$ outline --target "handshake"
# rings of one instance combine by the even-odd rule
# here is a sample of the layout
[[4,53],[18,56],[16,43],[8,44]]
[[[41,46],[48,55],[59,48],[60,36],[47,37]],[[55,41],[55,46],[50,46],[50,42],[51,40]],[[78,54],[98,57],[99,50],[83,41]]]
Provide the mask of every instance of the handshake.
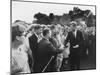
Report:
[[73,48],[78,48],[79,46],[80,45],[77,45],[73,46]]

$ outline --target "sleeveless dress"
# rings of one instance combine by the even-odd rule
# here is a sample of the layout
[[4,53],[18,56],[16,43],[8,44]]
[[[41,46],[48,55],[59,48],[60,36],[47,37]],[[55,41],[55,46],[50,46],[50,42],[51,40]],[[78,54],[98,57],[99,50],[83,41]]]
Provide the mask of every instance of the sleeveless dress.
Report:
[[[70,53],[70,43],[68,41],[67,46],[69,47],[65,48],[64,49],[63,54],[63,58],[68,58]],[[68,36],[66,35],[67,36],[62,35],[62,41],[63,45],[64,45],[66,37]]]
[[12,49],[12,59],[11,64],[12,62],[11,66],[12,72],[23,73],[30,73],[30,70],[28,62],[28,57],[27,53],[28,49],[26,48],[25,44],[21,45],[20,45],[18,49],[14,50],[16,49]]
[[[60,71],[60,69],[62,65],[63,57],[63,53],[61,53],[57,55],[57,71]],[[60,48],[63,48],[64,47],[61,40],[62,40],[61,36],[59,35],[57,35],[57,38],[56,38],[58,42],[58,43],[60,46]]]
[[57,39],[60,45],[61,46],[59,47],[64,49],[63,53],[58,54],[57,59],[57,64],[58,70],[59,72],[62,65],[63,58],[68,58],[69,52],[69,45],[70,47],[69,43],[67,48],[64,48],[64,44],[65,38],[63,35],[59,35],[58,34]]

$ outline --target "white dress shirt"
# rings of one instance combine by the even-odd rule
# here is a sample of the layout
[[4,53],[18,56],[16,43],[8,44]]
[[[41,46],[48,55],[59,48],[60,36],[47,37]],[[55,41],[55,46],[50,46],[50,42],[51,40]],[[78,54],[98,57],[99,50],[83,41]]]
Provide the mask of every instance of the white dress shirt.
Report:
[[76,29],[73,33],[76,39],[77,31]]

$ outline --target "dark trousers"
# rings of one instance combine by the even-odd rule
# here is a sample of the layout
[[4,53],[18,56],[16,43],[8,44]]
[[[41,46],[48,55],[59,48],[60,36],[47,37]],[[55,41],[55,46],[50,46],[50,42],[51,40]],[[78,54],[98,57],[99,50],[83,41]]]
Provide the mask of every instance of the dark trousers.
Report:
[[[42,73],[43,69],[46,67],[46,68],[44,72],[56,72],[56,60],[55,60],[56,58],[52,59],[52,61],[49,64],[48,66],[47,65],[49,61],[48,62],[44,62],[44,61],[38,61],[38,62],[34,62],[34,67],[33,68],[34,69],[34,73]],[[46,66],[47,66],[47,67]]]
[[57,72],[57,68],[56,66],[57,64],[57,60],[56,62],[57,58],[56,56],[55,56],[50,63],[46,71],[47,72]]
[[80,68],[80,56],[81,58],[79,51],[77,50],[76,52],[72,52],[70,55],[69,59],[70,65],[70,69],[73,70],[79,70]]
[[34,61],[33,69],[33,73],[37,73],[37,63],[38,62]]

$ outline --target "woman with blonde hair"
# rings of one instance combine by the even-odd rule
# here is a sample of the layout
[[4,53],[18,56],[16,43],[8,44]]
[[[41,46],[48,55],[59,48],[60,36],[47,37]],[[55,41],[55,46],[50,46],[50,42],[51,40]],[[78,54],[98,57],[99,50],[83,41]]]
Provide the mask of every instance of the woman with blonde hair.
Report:
[[11,56],[12,54],[11,59],[11,74],[16,75],[14,74],[23,73],[30,73],[30,70],[28,62],[28,55],[31,55],[31,52],[28,46],[25,36],[23,35],[25,31],[25,28],[21,26],[17,25],[16,26],[12,26],[12,42],[11,40],[12,44],[12,47]]

